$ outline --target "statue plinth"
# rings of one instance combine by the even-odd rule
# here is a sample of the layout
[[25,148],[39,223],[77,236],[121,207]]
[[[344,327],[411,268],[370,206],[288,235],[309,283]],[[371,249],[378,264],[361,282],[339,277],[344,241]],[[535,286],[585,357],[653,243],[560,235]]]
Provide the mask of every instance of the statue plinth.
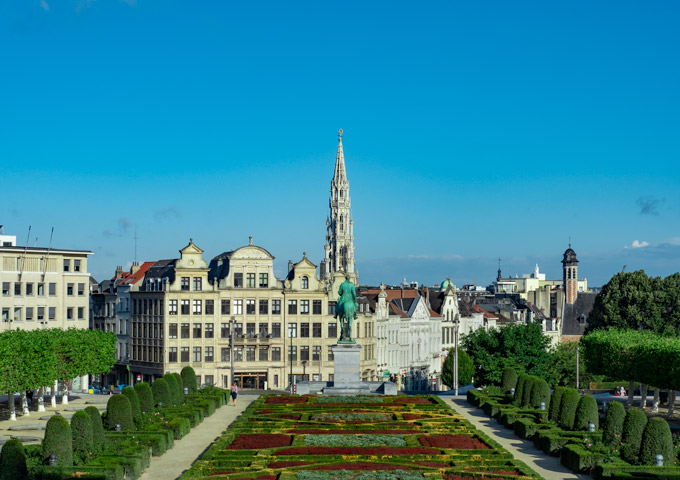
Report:
[[352,341],[352,343],[341,343],[331,346],[334,358],[334,386],[341,388],[352,388],[360,384],[360,354],[362,347]]

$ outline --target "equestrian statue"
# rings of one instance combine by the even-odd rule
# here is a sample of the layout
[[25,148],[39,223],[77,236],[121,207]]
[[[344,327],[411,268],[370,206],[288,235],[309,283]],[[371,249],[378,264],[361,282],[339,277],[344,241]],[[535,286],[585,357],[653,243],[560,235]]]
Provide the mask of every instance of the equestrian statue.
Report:
[[354,285],[350,280],[350,276],[346,274],[345,280],[340,286],[338,293],[339,297],[336,306],[336,311],[334,317],[340,321],[341,333],[338,343],[348,343],[352,344],[356,343],[352,337],[352,321],[357,318],[357,311],[356,290]]

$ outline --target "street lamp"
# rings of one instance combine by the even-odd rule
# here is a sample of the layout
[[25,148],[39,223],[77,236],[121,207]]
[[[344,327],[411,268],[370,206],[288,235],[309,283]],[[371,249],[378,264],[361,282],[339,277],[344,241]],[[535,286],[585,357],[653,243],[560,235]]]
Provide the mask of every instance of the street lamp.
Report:
[[454,320],[454,339],[455,343],[454,358],[454,392],[455,396],[458,396],[459,381],[458,378],[458,350],[459,322],[459,318],[457,315]]
[[580,346],[577,345],[576,350],[576,388],[578,391],[580,381],[579,377],[580,351]]
[[307,360],[303,360],[302,362],[303,368],[303,381],[305,381],[306,369]]
[[230,362],[231,364],[230,369],[232,385],[235,381],[234,368],[234,357],[235,353],[234,348],[234,339],[235,321],[235,317],[232,315],[229,321],[230,327]]

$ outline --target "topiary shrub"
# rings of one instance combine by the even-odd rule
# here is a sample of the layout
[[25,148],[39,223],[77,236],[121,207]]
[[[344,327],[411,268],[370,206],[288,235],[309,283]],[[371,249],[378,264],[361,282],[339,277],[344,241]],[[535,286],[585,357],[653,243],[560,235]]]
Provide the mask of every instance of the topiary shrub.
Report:
[[596,399],[591,395],[583,395],[578,402],[578,403],[575,415],[574,426],[574,430],[583,430],[587,431],[589,428],[589,423],[594,423],[596,432],[599,427],[599,414]]
[[644,411],[638,408],[633,407],[628,409],[624,421],[622,433],[622,440],[623,444],[621,450],[621,457],[627,462],[633,464],[637,463],[640,451],[643,431],[647,423],[647,417]]
[[48,420],[42,445],[42,457],[43,463],[48,464],[49,460],[51,454],[56,454],[57,466],[73,466],[72,435],[70,426],[67,420],[62,416],[58,414],[53,416]]
[[560,411],[558,421],[561,427],[570,430],[574,428],[575,415],[580,397],[578,391],[573,388],[567,388],[563,394],[560,404]]
[[560,407],[562,398],[565,391],[566,391],[566,387],[556,387],[553,392],[550,399],[549,412],[548,417],[550,421],[557,423],[559,420]]
[[93,453],[97,453],[102,452],[105,438],[105,433],[101,416],[99,410],[94,406],[88,406],[83,410],[90,416],[92,428]]
[[170,390],[167,382],[164,378],[159,378],[154,381],[151,386],[152,391],[154,400],[156,405],[162,404],[164,406],[168,406],[172,405],[172,400]]
[[2,447],[0,454],[0,479],[19,480],[28,478],[28,472],[26,462],[26,457],[23,446],[20,440],[16,439],[9,439]]
[[506,367],[502,372],[501,385],[502,388],[505,393],[509,393],[511,389],[516,387],[518,379],[517,373],[515,369],[510,367]]
[[603,443],[612,448],[618,448],[622,440],[622,434],[624,421],[626,414],[625,408],[621,402],[613,401],[606,410],[603,426]]
[[550,399],[550,389],[546,381],[542,378],[538,378],[533,384],[530,400],[531,406],[535,408],[540,408],[540,404],[543,402],[545,405],[546,411],[549,407]]
[[658,417],[649,419],[643,431],[639,460],[641,464],[652,465],[656,464],[655,458],[657,454],[663,455],[664,465],[672,466],[675,459],[673,441],[671,431],[669,425],[665,419]]
[[531,403],[531,394],[533,387],[534,383],[537,381],[537,377],[532,376],[528,376],[523,387],[522,397],[522,401],[521,406],[524,407],[529,407]]
[[523,394],[524,386],[528,376],[529,375],[523,374],[519,376],[515,390],[513,401],[514,406],[521,406]]
[[195,372],[192,367],[186,366],[181,370],[181,375],[183,382],[183,386],[188,388],[190,393],[195,393],[198,388],[196,376]]
[[129,386],[123,387],[122,394],[128,398],[131,407],[131,411],[134,423],[138,426],[141,424],[142,418],[140,404],[138,395],[134,388]]
[[110,398],[107,404],[107,409],[105,421],[105,428],[108,430],[116,430],[116,425],[119,424],[122,431],[132,431],[136,429],[133,420],[130,402],[126,396],[122,394],[116,394]]
[[184,404],[184,386],[182,378],[180,374],[178,373],[172,373],[173,376],[177,382],[179,387],[180,397],[180,402],[178,406]]
[[89,414],[83,410],[75,412],[71,420],[72,443],[73,451],[73,459],[76,464],[82,464],[89,459],[93,449],[93,437],[92,420]]
[[179,387],[175,378],[172,374],[167,374],[162,377],[167,383],[170,391],[170,395],[172,406],[177,406],[181,405],[181,401],[180,396]]
[[145,382],[141,382],[136,384],[135,384],[134,388],[138,395],[140,407],[142,413],[152,413],[154,409],[155,404],[153,395],[152,390],[149,384]]

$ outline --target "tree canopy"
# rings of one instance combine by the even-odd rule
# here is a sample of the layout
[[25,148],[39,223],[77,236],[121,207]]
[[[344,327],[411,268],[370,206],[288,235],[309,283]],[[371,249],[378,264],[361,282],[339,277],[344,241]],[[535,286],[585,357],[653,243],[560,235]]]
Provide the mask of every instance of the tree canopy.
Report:
[[524,372],[546,379],[549,384],[553,384],[553,374],[550,368],[552,357],[548,350],[551,340],[542,332],[541,324],[511,324],[500,328],[488,330],[479,329],[463,337],[462,342],[463,348],[473,358],[475,366],[475,383],[500,383],[502,372],[505,367],[514,367],[519,374]]
[[[470,385],[472,377],[474,374],[474,366],[473,361],[469,355],[463,350],[459,348],[458,355],[458,386]],[[454,365],[455,349],[451,348],[447,355],[442,368],[442,382],[450,388],[454,388]]]

